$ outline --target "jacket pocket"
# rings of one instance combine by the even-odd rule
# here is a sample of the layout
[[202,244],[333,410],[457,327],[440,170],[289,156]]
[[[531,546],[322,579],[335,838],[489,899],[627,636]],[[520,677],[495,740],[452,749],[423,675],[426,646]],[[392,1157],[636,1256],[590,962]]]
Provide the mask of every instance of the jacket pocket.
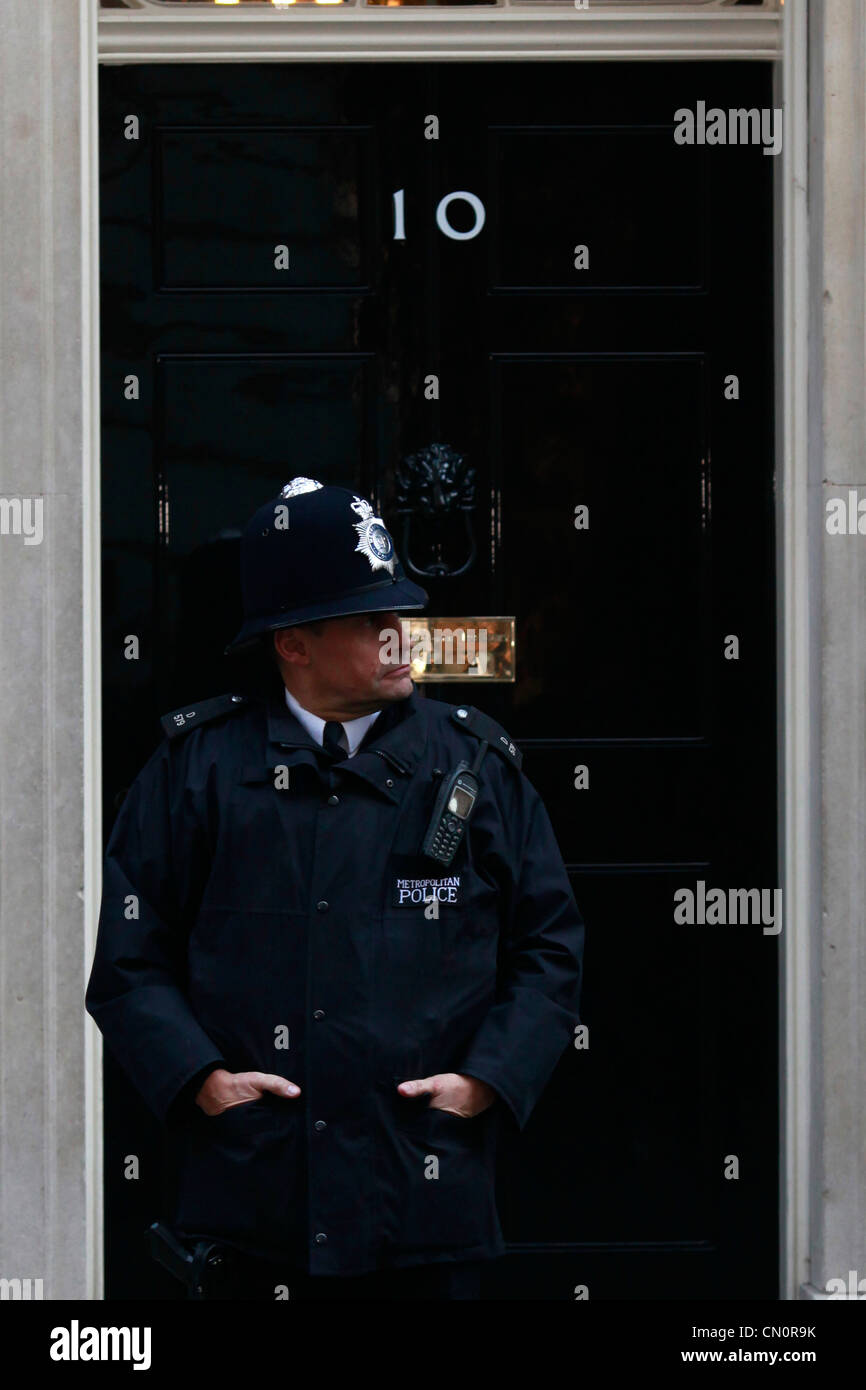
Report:
[[429,1106],[429,1095],[404,1101],[396,1093],[390,1113],[393,1118],[387,1153],[386,1207],[385,1226],[388,1245],[399,1251],[438,1251],[497,1246],[502,1239],[495,1204],[495,1178],[493,1137],[488,1110],[468,1119]]
[[478,1122],[483,1120],[486,1110],[472,1117],[466,1117],[430,1104],[430,1096],[426,1095],[422,1098],[407,1099],[398,1096],[398,1102],[402,1107],[399,1113],[401,1122],[414,1126],[421,1124],[434,1127],[430,1132],[435,1132],[435,1126],[441,1122],[446,1128],[452,1123],[458,1131],[480,1130],[484,1127]]
[[176,1226],[181,1235],[220,1237],[266,1255],[290,1253],[301,1232],[301,1215],[296,1198],[302,1175],[304,1116],[296,1102],[271,1095],[235,1106],[209,1117],[196,1106],[182,1138],[175,1211]]
[[415,1097],[407,1097],[398,1092],[396,1088],[399,1083],[411,1077],[392,1075],[391,1090],[394,1106],[394,1114],[398,1123],[415,1127],[421,1124],[435,1125],[440,1119],[447,1124],[451,1120],[458,1128],[485,1128],[475,1123],[484,1119],[493,1106],[471,1117],[465,1117],[431,1105],[431,1094],[427,1092]]
[[196,1108],[210,1134],[225,1131],[231,1134],[234,1123],[240,1118],[244,1126],[252,1114],[256,1123],[260,1120],[275,1122],[275,1117],[272,1109],[264,1096],[257,1099],[238,1103],[212,1116],[207,1115],[200,1107]]
[[415,1125],[422,1119],[430,1099],[429,1093],[424,1093],[419,1096],[408,1097],[401,1094],[396,1087],[403,1081],[422,1077],[420,1067],[415,1073],[403,1075],[393,1074],[387,1088],[389,1093],[392,1115],[397,1125]]

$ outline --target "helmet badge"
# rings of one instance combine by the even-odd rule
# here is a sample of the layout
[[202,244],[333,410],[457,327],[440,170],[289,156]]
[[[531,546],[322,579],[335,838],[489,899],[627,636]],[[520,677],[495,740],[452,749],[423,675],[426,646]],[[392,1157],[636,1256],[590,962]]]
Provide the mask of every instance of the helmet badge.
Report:
[[353,524],[359,538],[355,549],[365,555],[374,571],[383,567],[393,575],[395,562],[395,554],[391,537],[381,520],[375,516],[371,504],[367,501],[355,496],[350,508],[362,519],[357,523]]
[[280,496],[287,499],[322,488],[322,484],[315,480],[304,477],[296,477],[284,486],[281,491]]

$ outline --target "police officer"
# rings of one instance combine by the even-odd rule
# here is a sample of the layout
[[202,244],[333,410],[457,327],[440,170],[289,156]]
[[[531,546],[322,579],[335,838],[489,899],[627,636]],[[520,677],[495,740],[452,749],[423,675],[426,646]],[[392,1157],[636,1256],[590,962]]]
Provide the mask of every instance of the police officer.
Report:
[[[227,1297],[292,1297],[477,1297],[477,1271],[505,1250],[494,1198],[495,1150],[502,1127],[522,1130],[578,1022],[584,930],[544,804],[521,770],[521,754],[503,728],[475,708],[421,698],[388,635],[399,636],[399,612],[425,607],[427,593],[406,579],[387,530],[369,502],[342,488],[299,477],[254,515],[241,542],[244,623],[229,651],[263,640],[274,649],[273,689],[192,702],[162,718],[165,737],[129,789],[107,846],[98,940],[85,1003],[109,1046],[169,1135],[177,1166],[173,1229],[185,1241],[216,1240],[228,1257]],[[462,763],[462,785],[449,780]]]

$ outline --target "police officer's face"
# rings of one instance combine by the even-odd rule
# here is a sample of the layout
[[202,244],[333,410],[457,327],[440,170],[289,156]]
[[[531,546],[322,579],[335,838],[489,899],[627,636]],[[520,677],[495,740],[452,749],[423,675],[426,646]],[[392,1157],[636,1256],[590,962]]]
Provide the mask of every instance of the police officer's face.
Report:
[[318,634],[303,625],[275,632],[275,647],[286,664],[283,668],[285,679],[295,693],[297,687],[316,699],[317,704],[333,712],[335,717],[362,714],[379,708],[386,702],[407,698],[412,692],[411,670],[409,664],[400,664],[400,617],[394,610],[352,615],[325,620]]

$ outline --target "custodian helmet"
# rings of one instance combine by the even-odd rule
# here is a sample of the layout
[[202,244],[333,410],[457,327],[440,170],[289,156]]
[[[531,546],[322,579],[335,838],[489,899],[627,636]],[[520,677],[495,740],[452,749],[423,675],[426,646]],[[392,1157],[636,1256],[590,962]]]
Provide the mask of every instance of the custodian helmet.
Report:
[[325,485],[301,476],[288,483],[277,497],[264,504],[249,521],[241,541],[241,580],[244,622],[225,652],[234,652],[269,631],[318,619],[367,612],[424,608],[429,600],[426,590],[406,579],[390,535],[369,502],[345,488]]

